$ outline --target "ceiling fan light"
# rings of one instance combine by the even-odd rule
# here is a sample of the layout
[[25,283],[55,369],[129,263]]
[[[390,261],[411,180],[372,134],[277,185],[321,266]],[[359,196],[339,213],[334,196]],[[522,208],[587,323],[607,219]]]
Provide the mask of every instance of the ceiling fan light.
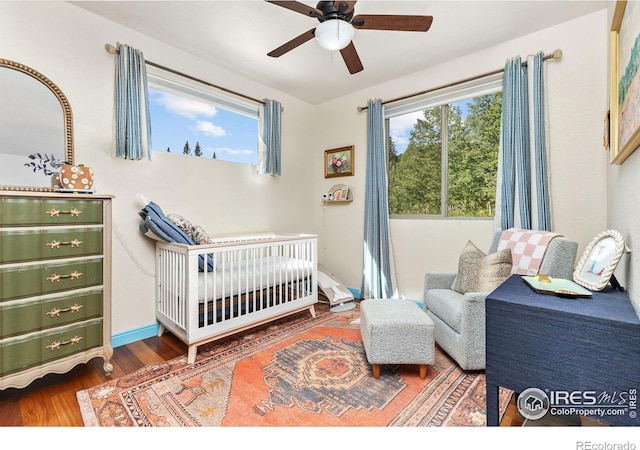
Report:
[[319,24],[315,30],[315,36],[321,47],[331,51],[340,50],[346,47],[352,41],[354,34],[354,28],[349,22],[339,19],[329,19]]

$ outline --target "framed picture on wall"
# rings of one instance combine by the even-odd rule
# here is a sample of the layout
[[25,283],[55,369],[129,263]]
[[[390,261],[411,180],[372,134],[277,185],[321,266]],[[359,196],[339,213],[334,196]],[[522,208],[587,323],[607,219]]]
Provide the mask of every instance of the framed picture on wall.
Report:
[[348,176],[354,175],[354,146],[348,146],[339,148],[326,150],[324,157],[324,164],[325,178]]
[[610,77],[611,81],[610,94],[610,135],[609,139],[610,153],[610,161],[614,164],[620,164],[640,146],[640,88],[640,2],[617,1],[611,28],[610,41]]

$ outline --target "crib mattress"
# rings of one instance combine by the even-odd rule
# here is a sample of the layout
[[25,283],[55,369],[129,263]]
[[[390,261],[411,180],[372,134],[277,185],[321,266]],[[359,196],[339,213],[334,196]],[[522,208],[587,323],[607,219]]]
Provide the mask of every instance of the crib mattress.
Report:
[[312,262],[307,260],[282,256],[271,256],[232,262],[216,263],[215,270],[210,272],[198,272],[198,301],[216,300],[261,290],[266,288],[288,284],[301,281],[311,277],[313,269]]

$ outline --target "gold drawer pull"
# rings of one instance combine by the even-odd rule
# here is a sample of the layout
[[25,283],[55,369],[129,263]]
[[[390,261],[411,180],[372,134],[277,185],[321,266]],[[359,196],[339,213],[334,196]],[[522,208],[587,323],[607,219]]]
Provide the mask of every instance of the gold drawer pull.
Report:
[[49,243],[45,244],[48,246],[52,249],[56,248],[60,248],[60,246],[69,245],[73,248],[74,247],[79,247],[83,242],[78,239],[74,239],[70,241],[63,241],[53,240]]
[[55,317],[60,316],[60,313],[64,313],[69,312],[72,314],[76,312],[79,312],[80,310],[83,306],[76,303],[70,307],[64,309],[54,308],[50,311],[45,314],[51,317],[51,318]]
[[67,341],[60,342],[58,341],[54,341],[49,345],[46,348],[50,349],[52,351],[59,349],[60,349],[61,346],[79,344],[82,339],[83,338],[76,335]]
[[46,211],[46,214],[49,214],[51,218],[52,217],[59,217],[61,213],[62,214],[69,214],[71,217],[78,216],[82,213],[82,211],[75,208],[70,209],[72,210],[66,211],[61,211],[55,208],[50,209],[52,210]]
[[61,275],[55,273],[48,277],[46,279],[51,282],[58,282],[63,278],[79,279],[82,274],[82,273],[75,271],[69,274]]

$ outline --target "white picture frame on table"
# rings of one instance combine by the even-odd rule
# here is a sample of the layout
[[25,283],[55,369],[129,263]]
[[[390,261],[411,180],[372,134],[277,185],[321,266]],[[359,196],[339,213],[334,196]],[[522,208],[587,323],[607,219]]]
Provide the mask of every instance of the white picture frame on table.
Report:
[[607,230],[598,234],[589,244],[585,249],[578,263],[575,268],[573,276],[574,282],[588,289],[595,291],[601,291],[606,287],[610,280],[616,267],[620,260],[625,248],[624,240],[621,234],[615,230]]

